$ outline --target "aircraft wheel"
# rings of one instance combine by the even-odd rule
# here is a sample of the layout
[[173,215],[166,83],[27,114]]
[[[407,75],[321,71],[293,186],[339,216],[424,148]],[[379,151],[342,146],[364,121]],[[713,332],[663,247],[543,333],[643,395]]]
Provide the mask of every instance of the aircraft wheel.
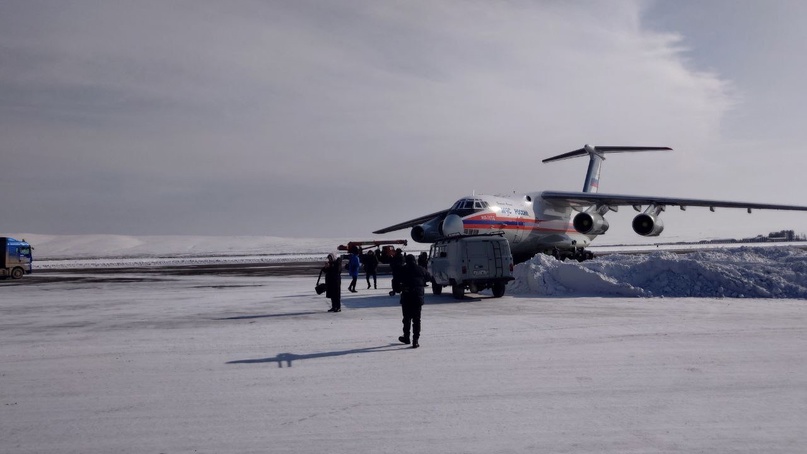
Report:
[[16,267],[18,268],[14,268],[11,272],[11,275],[12,279],[20,279],[22,278],[24,274],[24,270],[22,268]]
[[434,283],[432,283],[432,291],[434,295],[441,295],[443,287],[442,285]]
[[462,299],[464,296],[464,286],[460,285],[453,285],[452,288],[452,295],[457,299]]
[[496,298],[500,298],[501,297],[505,294],[506,284],[502,282],[498,282],[493,284],[492,289],[493,296]]

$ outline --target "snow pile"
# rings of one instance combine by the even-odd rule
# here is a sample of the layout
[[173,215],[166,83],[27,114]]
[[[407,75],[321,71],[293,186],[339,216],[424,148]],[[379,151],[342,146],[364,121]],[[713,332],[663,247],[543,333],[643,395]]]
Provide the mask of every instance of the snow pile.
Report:
[[701,251],[685,254],[658,252],[647,254],[612,254],[581,263],[571,261],[563,262],[542,254],[515,267],[514,273],[516,280],[508,286],[508,293],[536,296],[681,297],[783,298],[807,298],[807,252],[800,248],[740,248],[732,250]]

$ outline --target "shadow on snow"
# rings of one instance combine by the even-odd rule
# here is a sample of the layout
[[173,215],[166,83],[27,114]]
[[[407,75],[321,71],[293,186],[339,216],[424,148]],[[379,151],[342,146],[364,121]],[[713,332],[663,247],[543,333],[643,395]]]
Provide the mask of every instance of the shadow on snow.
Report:
[[296,360],[301,360],[330,357],[350,355],[353,354],[381,352],[402,350],[410,346],[397,343],[391,343],[385,345],[373,347],[361,348],[328,352],[312,353],[308,354],[280,353],[273,357],[251,359],[237,360],[227,362],[226,364],[249,364],[272,363],[277,362],[279,368],[283,368],[283,362],[288,367],[292,367],[292,362]]

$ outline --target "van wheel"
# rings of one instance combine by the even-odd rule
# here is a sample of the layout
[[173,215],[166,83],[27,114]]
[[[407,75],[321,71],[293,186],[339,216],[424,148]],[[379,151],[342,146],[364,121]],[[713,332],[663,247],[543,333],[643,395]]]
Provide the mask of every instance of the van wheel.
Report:
[[12,279],[20,279],[22,278],[24,274],[24,270],[22,268],[16,267],[18,268],[14,268],[11,272],[11,275]]
[[494,297],[498,298],[502,297],[505,293],[506,284],[501,282],[497,282],[493,284],[492,288],[492,292]]
[[464,286],[460,285],[453,285],[452,288],[452,294],[454,298],[459,299],[463,299],[464,295]]
[[441,295],[443,287],[442,285],[434,283],[432,283],[432,291],[434,295]]

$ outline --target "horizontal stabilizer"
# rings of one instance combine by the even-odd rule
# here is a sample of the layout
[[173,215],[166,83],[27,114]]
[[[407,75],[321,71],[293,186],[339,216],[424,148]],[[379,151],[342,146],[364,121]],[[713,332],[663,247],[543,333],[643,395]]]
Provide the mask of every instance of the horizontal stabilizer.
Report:
[[651,151],[670,151],[673,149],[669,147],[652,147],[630,146],[595,146],[585,145],[584,147],[570,152],[545,159],[541,162],[545,163],[578,157],[589,156],[592,154],[602,155],[608,153],[632,152]]

